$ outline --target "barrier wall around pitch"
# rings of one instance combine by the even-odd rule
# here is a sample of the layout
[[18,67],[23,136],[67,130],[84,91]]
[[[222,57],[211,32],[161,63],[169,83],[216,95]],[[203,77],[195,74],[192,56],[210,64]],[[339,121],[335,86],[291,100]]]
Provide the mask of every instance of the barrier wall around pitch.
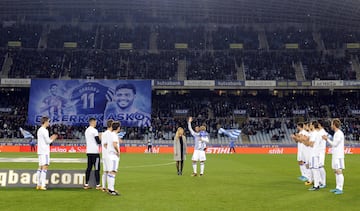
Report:
[[[255,146],[235,147],[236,154],[297,154],[297,148],[293,146],[269,146],[263,145],[261,146]],[[54,153],[58,152],[63,153],[86,153],[86,146],[51,146],[51,152]],[[146,146],[121,146],[121,153],[149,153]],[[0,146],[0,152],[31,152],[30,146]],[[230,154],[230,148],[228,147],[214,146],[216,147],[209,147],[205,150],[207,154]],[[169,146],[156,146],[152,148],[152,153],[162,153],[169,154],[173,153],[173,147]],[[360,146],[345,146],[345,154],[360,154]],[[192,153],[194,149],[193,147],[188,147],[188,153]],[[331,147],[326,149],[327,154],[331,154]]]

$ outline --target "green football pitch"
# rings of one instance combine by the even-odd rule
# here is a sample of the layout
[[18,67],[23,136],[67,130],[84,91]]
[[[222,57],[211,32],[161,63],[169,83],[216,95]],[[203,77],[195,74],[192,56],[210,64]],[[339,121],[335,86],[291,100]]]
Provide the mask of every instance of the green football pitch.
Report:
[[[346,160],[344,195],[334,195],[328,191],[335,187],[335,177],[330,168],[331,155],[326,157],[327,188],[314,192],[306,190],[310,188],[297,179],[299,172],[296,160],[296,155],[254,155],[232,154],[208,154],[205,169],[205,175],[201,177],[191,177],[192,168],[189,154],[184,166],[184,172],[182,176],[177,175],[175,164],[170,154],[122,154],[120,163],[119,172],[116,178],[116,188],[122,196],[112,196],[95,189],[86,190],[80,189],[55,188],[44,191],[38,191],[33,188],[6,188],[0,187],[0,210],[136,210],[345,210],[360,210],[360,170],[359,166],[360,160],[360,155],[347,155]],[[0,162],[0,169],[37,169],[37,163],[20,163]],[[58,163],[52,162],[50,168],[54,170],[69,169],[85,169],[86,163]],[[0,153],[0,158],[21,157],[36,158],[36,154],[28,153]],[[85,158],[85,154],[70,154],[52,153],[52,158]]]

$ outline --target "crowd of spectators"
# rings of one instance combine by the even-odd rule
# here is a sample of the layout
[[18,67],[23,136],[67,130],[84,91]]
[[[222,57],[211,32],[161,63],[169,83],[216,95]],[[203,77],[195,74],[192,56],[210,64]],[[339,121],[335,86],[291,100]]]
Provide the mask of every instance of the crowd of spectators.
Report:
[[327,28],[325,29],[321,29],[320,32],[322,36],[322,40],[324,41],[325,47],[327,49],[339,49],[344,47],[344,44],[349,43],[360,43],[360,34],[359,32],[344,30],[336,30]]
[[259,51],[261,52],[256,52],[248,53],[244,55],[245,74],[247,80],[296,80],[295,75],[295,70],[292,63],[297,63],[300,59],[296,53],[290,52],[263,52]]
[[[243,63],[246,80],[296,80],[294,64],[302,64],[306,80],[356,80],[356,74],[352,67],[350,54],[340,56],[316,51],[316,45],[311,32],[294,28],[280,29],[265,33],[271,51],[259,50],[259,34],[251,29],[246,29],[239,27],[217,27],[210,29],[200,26],[189,26],[185,27],[164,25],[140,26],[127,27],[116,25],[89,25],[85,27],[66,25],[49,26],[33,25],[0,25],[0,67],[3,67],[4,56],[8,55],[11,65],[8,78],[60,78],[68,76],[69,78],[124,79],[153,79],[176,80],[180,60],[184,61],[187,80],[237,80],[240,68]],[[355,140],[359,140],[360,121],[358,115],[351,112],[360,109],[358,93],[336,93],[332,95],[318,93],[312,94],[306,93],[277,96],[266,93],[234,95],[211,92],[193,92],[182,94],[152,95],[152,126],[148,128],[126,128],[128,139],[139,139],[145,134],[153,133],[155,138],[160,138],[170,131],[174,133],[177,127],[184,125],[187,116],[194,116],[196,124],[207,124],[211,134],[215,135],[219,126],[230,128],[244,128],[244,133],[251,135],[261,131],[278,130],[284,119],[288,128],[294,128],[297,119],[342,117],[346,134]],[[0,138],[9,137],[21,137],[18,127],[23,127],[34,133],[37,127],[27,125],[26,121],[29,90],[24,89],[6,90],[1,91],[0,114]],[[342,49],[345,42],[359,42],[360,35],[354,32],[323,30],[320,33],[327,49]],[[86,127],[75,127],[63,125],[53,125],[51,129],[65,139],[80,139]],[[299,50],[284,50],[285,43],[299,43]],[[8,41],[21,41],[21,48],[6,48]],[[119,50],[119,43],[132,43],[132,49]],[[229,49],[230,43],[243,43],[243,49]],[[185,116],[178,115],[173,111],[177,109],[189,109]],[[187,49],[175,49],[175,43],[188,43]],[[78,47],[64,48],[64,42],[76,42]],[[80,21],[85,17],[95,17],[95,11],[93,16],[79,15]],[[360,54],[355,52],[351,54],[360,58]],[[151,50],[150,46],[157,47]]]
[[[47,48],[64,48],[64,42],[77,42],[78,48],[95,49],[119,49],[119,43],[132,43],[134,49],[149,50],[152,34],[154,37],[158,50],[175,50],[175,43],[187,43],[190,50],[226,50],[230,48],[230,44],[235,43],[239,43],[243,44],[243,49],[248,50],[257,50],[260,46],[259,32],[251,28],[246,28],[238,26],[206,26],[202,25],[194,26],[151,24],[145,25],[103,24],[83,24],[79,23],[71,24],[19,24],[15,22],[4,22],[0,27],[0,47],[6,47],[8,41],[22,41],[22,47],[29,48],[38,48],[41,37],[46,44]],[[266,39],[270,50],[282,50],[286,48],[286,44],[298,44],[299,49],[304,50],[316,50],[318,43],[314,40],[313,31],[296,27],[286,27],[288,28],[267,29],[265,32]],[[324,43],[326,49],[342,49],[346,43],[360,43],[360,33],[355,31],[342,30],[336,29],[319,29],[320,38]]]
[[5,47],[8,45],[8,41],[16,41],[21,42],[21,47],[26,48],[37,48],[42,32],[42,25],[32,24],[8,25],[10,26],[0,24],[0,47]]
[[187,43],[189,49],[198,50],[204,50],[206,45],[205,39],[206,35],[204,27],[189,27],[187,28],[175,26],[168,27],[164,26],[156,26],[157,37],[157,41],[158,49],[165,50],[173,50],[175,47],[175,43]]
[[236,64],[234,58],[227,52],[216,52],[212,53],[208,52],[204,53],[199,52],[190,53],[186,58],[187,64],[188,64],[187,69],[187,79],[192,80],[215,80],[213,79],[222,80],[236,80],[237,73]]
[[116,25],[110,26],[105,26],[101,27],[101,33],[100,31],[101,37],[101,49],[119,49],[119,43],[132,43],[133,50],[134,49],[138,49],[140,50],[145,49],[149,49],[150,35],[150,27],[146,26],[139,26],[132,28],[121,27],[115,24]]
[[248,49],[257,50],[259,47],[258,33],[254,31],[251,29],[246,30],[240,27],[233,27],[227,28],[223,27],[219,27],[218,29],[213,32],[212,33],[212,41],[213,49],[216,50],[221,50],[228,49],[231,43],[242,43],[244,49]]
[[[153,94],[152,101],[152,123],[150,128],[124,128],[127,133],[126,139],[141,139],[148,134],[152,134],[154,138],[159,139],[165,138],[165,134],[174,133],[179,126],[186,127],[186,119],[189,115],[194,117],[194,124],[200,125],[203,124],[207,125],[209,133],[213,136],[217,136],[217,131],[219,127],[230,128],[241,128],[246,135],[253,135],[259,132],[263,132],[267,133],[272,130],[280,130],[284,123],[288,129],[295,129],[297,121],[311,120],[319,118],[326,119],[338,117],[344,122],[343,126],[346,136],[354,140],[359,140],[360,130],[360,120],[358,114],[351,112],[360,110],[360,105],[358,101],[358,93],[350,93],[336,92],[332,96],[317,94],[290,94],[282,97],[271,95],[267,93],[259,93],[256,95],[245,94],[241,96],[229,94],[220,94],[212,91],[204,92],[193,91],[185,94],[169,93],[164,95],[158,94]],[[27,104],[29,96],[28,89],[22,89],[18,88],[17,90],[1,90],[1,96],[0,111],[1,115],[0,120],[0,138],[22,138],[18,128],[22,127],[30,131],[34,134],[38,126],[31,126],[26,123],[27,111]],[[51,127],[51,132],[58,133],[61,139],[82,139],[86,125],[82,126],[69,126],[58,124]],[[188,110],[188,113],[176,114],[176,109]],[[239,114],[234,111],[244,111]],[[166,137],[170,139],[173,137]]]
[[280,52],[274,51],[270,52],[262,51],[251,52],[229,51],[162,51],[155,53],[144,51],[92,50],[53,50],[47,49],[43,50],[25,49],[10,49],[2,51],[3,55],[0,61],[4,61],[4,55],[8,52],[12,62],[8,77],[17,78],[59,78],[63,76],[68,76],[71,78],[85,78],[89,76],[99,79],[154,79],[177,80],[178,63],[181,59],[186,62],[185,71],[187,80],[238,80],[238,73],[242,71],[240,68],[243,63],[246,80],[297,80],[295,70],[295,65],[301,62],[304,72],[305,80],[356,80],[356,72],[351,64],[351,58],[349,53],[342,57],[336,57],[332,55],[323,55],[319,52]]
[[10,78],[58,78],[61,76],[63,69],[63,52],[46,50],[44,51],[29,50],[25,49],[17,50],[12,49],[9,53],[9,57],[12,58],[12,63],[9,75]]
[[[106,78],[113,79],[157,79],[176,80],[176,74],[179,69],[178,62],[184,59],[186,66],[184,71],[188,80],[237,80],[242,73],[241,65],[244,64],[245,80],[296,80],[295,65],[301,63],[304,71],[305,80],[356,80],[356,72],[351,65],[352,57],[348,54],[335,56],[331,52],[324,53],[316,50],[316,44],[312,36],[312,32],[292,27],[270,31],[266,31],[270,51],[259,50],[259,33],[250,28],[246,29],[238,26],[220,27],[191,26],[161,25],[138,25],[130,27],[122,25],[98,25],[94,24],[77,26],[71,25],[41,25],[31,24],[23,25],[10,24],[0,26],[0,47],[2,51],[8,52],[12,62],[8,77],[17,77],[58,78],[64,76],[75,78],[93,77],[100,79]],[[358,42],[360,35],[355,32],[341,32],[334,30],[337,43]],[[321,30],[322,38],[325,43],[332,43],[330,30]],[[7,41],[22,41],[22,48],[6,48]],[[287,43],[298,43],[300,50],[286,50],[283,46]],[[243,43],[243,49],[229,49],[230,43]],[[183,49],[175,49],[175,43],[188,43],[187,48]],[[119,49],[121,43],[130,43],[133,45],[123,47],[131,49]],[[64,42],[73,42],[78,46],[64,46]],[[5,59],[1,55],[0,67]],[[353,52],[354,57],[360,57],[357,53]]]
[[350,54],[347,54],[343,57],[336,57],[333,55],[324,55],[320,52],[307,52],[302,54],[301,59],[302,57],[302,62],[304,69],[305,78],[308,80],[356,80],[356,71],[352,68]]
[[77,47],[79,48],[88,49],[95,49],[98,42],[98,36],[96,36],[96,32],[98,28],[98,27],[94,26],[89,29],[83,29],[79,27],[68,25],[63,25],[58,28],[51,29],[48,35],[47,36],[47,48],[54,49],[61,49],[65,47],[63,42],[73,42],[77,43]]
[[307,30],[299,29],[292,27],[290,27],[286,29],[278,29],[274,31],[267,31],[266,34],[268,40],[269,48],[272,49],[276,50],[280,49],[284,49],[286,48],[286,44],[298,44],[299,49],[316,49],[317,45],[313,37],[312,32]]

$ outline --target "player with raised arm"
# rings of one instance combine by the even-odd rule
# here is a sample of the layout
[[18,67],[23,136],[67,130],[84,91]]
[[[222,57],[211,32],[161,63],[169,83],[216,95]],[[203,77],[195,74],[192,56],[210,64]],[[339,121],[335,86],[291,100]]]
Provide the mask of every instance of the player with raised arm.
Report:
[[37,132],[38,144],[37,152],[39,161],[39,167],[37,171],[37,185],[36,189],[39,190],[47,190],[46,187],[46,176],[48,168],[50,164],[50,145],[55,139],[56,141],[57,135],[55,134],[49,137],[49,132],[47,128],[50,126],[49,119],[48,117],[42,117],[41,120],[41,126],[38,130]]
[[113,121],[114,120],[111,119],[107,120],[107,130],[102,134],[102,138],[101,142],[102,146],[102,157],[103,165],[102,184],[102,188],[103,192],[106,192],[107,190],[106,185],[107,177],[109,172],[108,161],[108,143],[110,143],[112,139],[112,125]]
[[194,152],[192,158],[193,174],[190,176],[197,176],[197,162],[200,161],[200,176],[203,176],[205,167],[206,156],[205,152],[206,148],[206,142],[209,142],[208,133],[206,132],[206,128],[205,126],[195,127],[195,132],[192,128],[191,123],[193,119],[191,118],[193,117],[189,117],[188,122],[188,128],[191,134],[194,138]]
[[90,188],[88,184],[90,177],[90,175],[93,165],[95,169],[95,171],[96,189],[101,189],[100,182],[100,160],[99,145],[101,144],[101,140],[100,140],[98,131],[96,128],[97,122],[95,118],[90,118],[89,121],[89,125],[88,127],[85,131],[86,147],[87,159],[86,180],[84,185],[84,189],[88,189]]
[[332,167],[335,173],[336,179],[336,188],[329,191],[337,195],[342,194],[343,194],[343,190],[344,180],[343,171],[345,168],[345,163],[344,159],[345,155],[344,150],[344,134],[340,129],[341,123],[339,119],[334,119],[331,124],[331,127],[334,132],[333,140],[330,140],[328,136],[324,135],[321,137],[330,144],[332,148]]
[[114,189],[115,183],[115,179],[118,169],[120,158],[120,141],[121,141],[118,135],[120,131],[120,122],[116,121],[115,120],[112,124],[112,135],[111,140],[107,143],[108,155],[108,165],[109,171],[107,179],[108,187],[108,191],[110,195],[116,196],[121,195]]

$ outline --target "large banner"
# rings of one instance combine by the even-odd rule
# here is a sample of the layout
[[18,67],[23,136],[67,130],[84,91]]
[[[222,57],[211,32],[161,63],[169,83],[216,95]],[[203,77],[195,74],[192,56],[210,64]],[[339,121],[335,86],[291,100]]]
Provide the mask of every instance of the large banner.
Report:
[[106,120],[109,119],[120,121],[122,126],[135,127],[143,127],[150,126],[151,116],[151,80],[128,80],[124,81],[120,80],[40,80],[36,79],[31,81],[30,95],[28,113],[28,123],[32,125],[39,125],[42,116],[47,116],[51,119],[51,123],[55,124],[59,123],[69,125],[87,125],[90,117],[96,118],[99,124],[106,125]]

